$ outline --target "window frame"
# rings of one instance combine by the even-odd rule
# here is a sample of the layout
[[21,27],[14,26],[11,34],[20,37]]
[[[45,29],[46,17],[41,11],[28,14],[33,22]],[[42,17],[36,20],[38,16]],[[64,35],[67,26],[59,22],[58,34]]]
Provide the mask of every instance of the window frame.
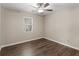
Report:
[[[24,31],[26,32],[33,32],[33,21],[33,17],[24,17]],[[25,20],[26,22],[25,18],[29,18],[31,20],[31,24],[26,24]],[[26,31],[26,26],[29,26],[27,25],[31,25],[32,27],[31,31],[29,30],[30,31]]]

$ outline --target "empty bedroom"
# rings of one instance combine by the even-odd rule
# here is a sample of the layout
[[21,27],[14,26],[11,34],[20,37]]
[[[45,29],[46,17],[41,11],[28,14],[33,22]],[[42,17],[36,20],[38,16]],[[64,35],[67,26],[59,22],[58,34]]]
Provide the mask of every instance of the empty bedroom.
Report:
[[79,3],[0,3],[0,56],[79,56]]

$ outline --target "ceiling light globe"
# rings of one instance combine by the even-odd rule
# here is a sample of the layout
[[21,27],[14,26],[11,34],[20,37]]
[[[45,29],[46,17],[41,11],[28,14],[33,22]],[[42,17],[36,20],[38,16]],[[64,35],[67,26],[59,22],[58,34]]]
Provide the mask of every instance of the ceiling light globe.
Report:
[[45,11],[43,9],[39,9],[38,12],[39,13],[41,13]]

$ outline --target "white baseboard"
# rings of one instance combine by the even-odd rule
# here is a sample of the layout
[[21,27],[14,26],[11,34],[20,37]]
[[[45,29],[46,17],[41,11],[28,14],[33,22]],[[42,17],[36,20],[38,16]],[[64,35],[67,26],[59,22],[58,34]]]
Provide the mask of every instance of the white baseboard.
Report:
[[0,50],[1,52],[1,48],[0,46]]
[[19,44],[26,42],[33,41],[31,40],[36,40],[44,37],[38,37],[36,38],[30,39],[23,41],[13,43],[4,45],[1,46],[1,48],[14,45]]
[[58,41],[51,39],[53,38],[43,37],[46,39],[53,41],[58,43],[69,47],[74,49],[79,50],[79,48],[66,44]]
[[19,42],[9,44],[5,45],[2,45],[0,48],[0,50],[4,47],[10,46],[23,43],[26,42],[33,41],[31,40],[36,40],[42,38],[44,38],[58,43],[72,48],[78,50],[79,50],[79,48],[77,48],[67,44],[54,40],[52,38],[44,37],[38,37],[36,38],[27,40]]

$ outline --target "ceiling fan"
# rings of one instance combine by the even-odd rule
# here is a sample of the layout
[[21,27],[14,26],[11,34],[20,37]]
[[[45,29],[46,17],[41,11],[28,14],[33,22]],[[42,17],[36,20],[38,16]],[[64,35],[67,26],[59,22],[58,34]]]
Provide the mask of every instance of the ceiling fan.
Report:
[[36,3],[36,5],[32,6],[35,8],[38,13],[49,12],[53,11],[52,7],[51,9],[51,4],[49,3]]

